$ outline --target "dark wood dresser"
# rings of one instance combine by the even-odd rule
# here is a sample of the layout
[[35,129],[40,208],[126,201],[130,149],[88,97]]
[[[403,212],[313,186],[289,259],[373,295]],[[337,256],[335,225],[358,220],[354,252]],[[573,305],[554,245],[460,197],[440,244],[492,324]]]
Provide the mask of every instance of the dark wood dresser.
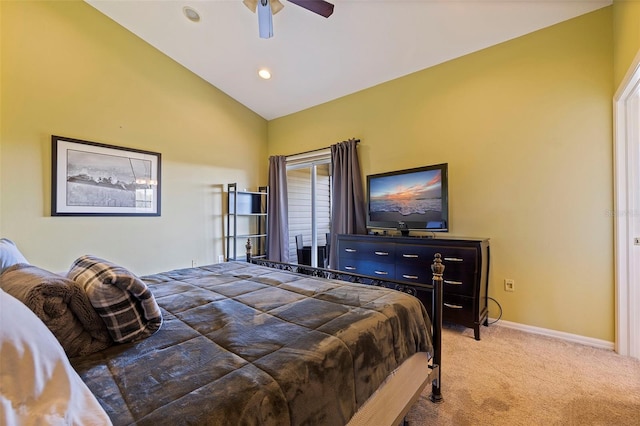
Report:
[[370,235],[350,235],[342,234],[337,236],[337,248],[338,270],[379,278],[393,279],[408,284],[404,286],[397,286],[398,290],[412,294],[419,298],[431,315],[431,290],[423,286],[431,283],[432,277],[431,266],[435,253],[440,253],[445,266],[444,275],[444,298],[443,320],[473,328],[475,340],[480,340],[480,324],[487,325],[488,310],[487,305],[490,248],[489,239],[479,238],[445,238],[401,237]]

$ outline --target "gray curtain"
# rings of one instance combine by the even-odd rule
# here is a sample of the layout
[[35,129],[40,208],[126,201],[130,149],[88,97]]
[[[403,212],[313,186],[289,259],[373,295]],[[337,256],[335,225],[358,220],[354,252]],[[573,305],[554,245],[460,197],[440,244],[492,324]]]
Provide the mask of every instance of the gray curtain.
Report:
[[[332,168],[332,198],[331,225],[331,247],[335,248],[336,234],[366,234],[365,198],[357,151],[358,140],[351,139],[331,146]],[[329,267],[334,269],[337,264],[336,249],[331,249],[329,259]]]
[[284,262],[289,262],[289,239],[288,216],[287,182],[286,173],[286,156],[271,156],[269,159],[269,189],[268,212],[267,241],[267,255],[270,260]]

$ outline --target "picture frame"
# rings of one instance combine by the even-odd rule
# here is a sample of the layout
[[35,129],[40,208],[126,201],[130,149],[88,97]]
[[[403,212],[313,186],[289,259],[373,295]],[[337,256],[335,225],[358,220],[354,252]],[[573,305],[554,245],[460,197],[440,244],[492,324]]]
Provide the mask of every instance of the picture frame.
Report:
[[161,157],[160,153],[52,135],[52,177],[51,216],[161,216]]

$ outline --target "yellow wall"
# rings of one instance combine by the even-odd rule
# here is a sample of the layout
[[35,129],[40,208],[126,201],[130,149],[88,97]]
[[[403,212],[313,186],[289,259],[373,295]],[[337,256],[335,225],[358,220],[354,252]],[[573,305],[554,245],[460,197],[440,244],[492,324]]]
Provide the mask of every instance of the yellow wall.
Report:
[[[506,320],[613,341],[613,272],[612,195],[611,98],[640,46],[638,2],[615,1],[614,6],[284,118],[268,123],[82,2],[0,2],[0,234],[15,240],[33,263],[52,270],[64,270],[79,254],[92,253],[117,261],[140,273],[213,262],[223,250],[222,186],[231,181],[250,188],[266,182],[267,155],[302,152],[353,137],[361,138],[360,153],[364,174],[444,162],[450,163],[451,235],[490,236],[493,245],[490,295],[501,303]],[[50,217],[50,134],[161,152],[163,156],[163,210],[160,218],[94,218]],[[503,278],[515,279],[515,293],[503,292]]]
[[[174,268],[214,262],[223,251],[222,191],[227,182],[238,182],[241,187],[256,187],[266,179],[266,121],[156,50],[85,3],[78,1],[13,2],[1,0],[1,53],[0,220],[2,236],[13,239],[32,263],[51,270],[65,270],[77,256],[92,253],[120,263],[141,274]],[[162,217],[50,217],[51,134],[162,153]]]
[[639,54],[640,48],[640,1],[636,0],[615,0],[613,6],[614,50],[614,79],[615,87],[617,88],[632,64],[635,57]]
[[[613,52],[612,10],[611,6],[502,44],[268,123],[269,154],[290,154],[328,145],[352,137],[362,139],[359,148],[363,175],[444,162],[449,163],[451,235],[490,237],[491,241],[490,295],[502,305],[505,320],[612,341],[614,337],[613,221],[608,213],[612,208],[612,140]],[[513,294],[503,290],[504,278],[516,280]],[[498,316],[494,304],[490,301],[491,315]]]
[[2,127],[3,129],[2,120],[3,116],[2,111],[3,102],[1,100],[2,95],[3,91],[3,81],[2,77],[3,63],[3,55],[1,54],[2,48],[1,38],[3,25],[2,13],[3,9],[0,4],[0,235],[4,235],[2,227],[2,178]]

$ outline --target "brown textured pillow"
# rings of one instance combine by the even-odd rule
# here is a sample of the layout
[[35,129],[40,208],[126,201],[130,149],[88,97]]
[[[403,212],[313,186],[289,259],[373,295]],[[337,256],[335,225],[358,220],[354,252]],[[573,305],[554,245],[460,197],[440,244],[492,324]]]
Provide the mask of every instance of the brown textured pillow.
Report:
[[82,287],[67,278],[32,265],[24,264],[17,264],[7,269],[0,277],[0,286],[3,290],[19,300],[35,313],[56,337],[69,357],[83,356],[103,349],[114,344],[102,320],[90,303]]

